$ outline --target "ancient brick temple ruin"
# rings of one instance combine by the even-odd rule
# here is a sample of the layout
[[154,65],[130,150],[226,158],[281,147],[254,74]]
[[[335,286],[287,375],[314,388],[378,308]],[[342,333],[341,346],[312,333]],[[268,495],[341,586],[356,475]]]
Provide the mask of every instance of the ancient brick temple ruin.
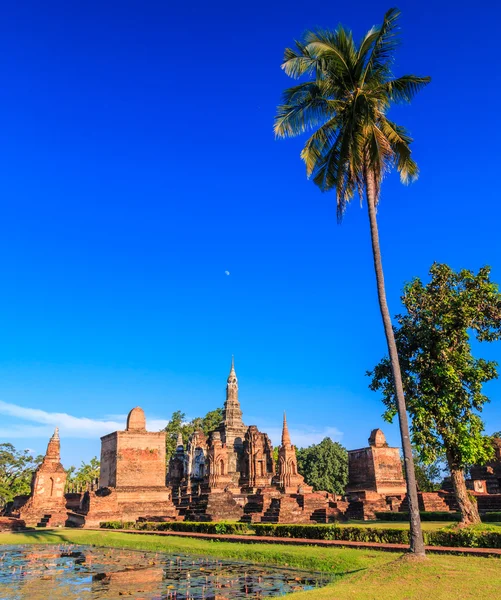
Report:
[[383,433],[379,428],[370,432],[369,447],[348,451],[348,460],[349,480],[346,490],[346,495],[350,502],[348,513],[351,518],[360,519],[374,518],[374,512],[393,510],[395,506],[400,506],[406,494],[406,483],[404,479],[399,447],[389,447]]
[[24,497],[17,503],[16,508],[19,513],[19,517],[29,526],[43,525],[58,526],[64,526],[67,519],[66,501],[65,496],[66,473],[60,461],[60,440],[57,427],[48,444],[46,453],[41,463],[33,474],[31,485],[31,493],[29,497]]
[[172,489],[173,501],[179,512],[179,517],[189,520],[212,520],[231,519],[248,521],[297,522],[325,521],[340,514],[340,509],[334,496],[325,492],[314,493],[297,470],[296,450],[291,442],[284,414],[282,442],[278,452],[278,465],[275,465],[272,444],[267,434],[260,432],[256,426],[244,425],[238,394],[238,382],[233,361],[227,381],[226,394],[222,421],[218,428],[207,436],[200,431],[195,432],[184,447],[183,440],[179,438],[175,455],[169,463],[167,482]]
[[[343,498],[324,492],[313,492],[298,471],[296,450],[292,442],[284,412],[282,436],[275,464],[273,447],[269,437],[254,425],[248,426],[244,423],[239,400],[238,381],[233,360],[226,387],[226,397],[221,424],[207,435],[197,430],[185,441],[179,434],[176,450],[166,469],[165,432],[148,432],[143,410],[138,407],[130,410],[125,429],[101,437],[100,479],[83,493],[65,493],[66,474],[60,460],[60,442],[57,429],[49,442],[44,460],[33,475],[30,497],[16,497],[7,514],[29,525],[65,525],[96,527],[101,521],[172,520],[269,522],[296,523],[327,522],[343,518],[374,519],[377,512],[407,510],[406,487],[403,475],[399,448],[389,447],[381,429],[372,430],[367,448],[348,451],[349,481]],[[476,497],[480,511],[501,510],[501,440],[494,440],[496,457],[484,467],[473,467],[468,485]],[[418,494],[421,510],[457,510],[453,493],[446,487],[438,492]]]
[[[116,431],[101,438],[100,476],[98,489],[86,491],[82,499],[79,514],[84,515],[85,526],[98,526],[101,521],[118,519],[134,521],[141,517],[154,517],[177,518],[177,512],[171,500],[171,490],[165,484],[165,473],[166,453],[164,432],[147,432],[144,412],[139,406],[129,412],[125,431]],[[78,517],[73,517],[75,524],[80,524]]]

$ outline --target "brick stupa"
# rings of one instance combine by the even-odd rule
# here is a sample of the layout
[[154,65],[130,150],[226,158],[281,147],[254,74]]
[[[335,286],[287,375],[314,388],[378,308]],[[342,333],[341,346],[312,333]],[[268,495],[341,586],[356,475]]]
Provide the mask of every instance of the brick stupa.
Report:
[[147,432],[144,411],[139,407],[135,407],[129,412],[125,431],[117,431],[101,437],[101,452],[99,490],[87,492],[82,503],[82,510],[85,515],[85,525],[90,526],[98,526],[101,521],[118,519],[122,520],[133,521],[139,518],[162,516],[175,518],[176,512],[172,504],[170,489],[165,485],[166,463],[165,432]]
[[67,519],[66,501],[64,496],[67,475],[60,461],[60,439],[57,427],[48,444],[45,456],[33,475],[31,486],[31,494],[24,506],[20,507],[20,517],[29,526],[41,525],[58,526],[64,526]]

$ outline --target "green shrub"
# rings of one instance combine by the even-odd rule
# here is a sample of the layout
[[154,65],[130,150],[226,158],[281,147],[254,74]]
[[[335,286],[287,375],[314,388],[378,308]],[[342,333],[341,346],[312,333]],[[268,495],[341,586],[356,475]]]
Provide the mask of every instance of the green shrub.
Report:
[[472,548],[501,548],[501,532],[487,528],[479,529],[480,525],[473,527],[467,527],[460,529],[445,528],[440,530],[426,533],[426,544],[433,546],[457,547]]
[[489,512],[480,515],[481,517],[482,522],[501,522],[501,512]]
[[100,523],[100,528],[115,529],[134,529],[144,531],[168,531],[191,532],[214,534],[240,534],[249,532],[249,526],[247,523],[231,522],[151,522],[145,521],[131,522],[110,521]]
[[[459,521],[461,517],[459,513],[455,512],[437,511],[420,511],[421,519],[423,521]],[[409,521],[409,512],[375,512],[375,515],[378,520],[400,522],[404,522]]]
[[394,543],[405,544],[409,543],[409,531],[398,529],[359,527],[341,527],[334,525],[321,524],[317,525],[296,525],[274,524],[253,524],[256,535],[296,538],[332,540],[387,543]]
[[[431,511],[420,511],[421,519],[423,521],[461,521],[461,515],[459,512]],[[375,512],[375,515],[378,520],[386,521],[403,522],[409,521],[409,512]],[[501,512],[488,512],[480,515],[482,522],[501,522]]]
[[135,522],[129,521],[108,521],[104,522],[100,522],[100,528],[111,529],[133,529],[135,525]]
[[[409,530],[364,527],[339,527],[335,525],[299,525],[265,524],[254,524],[255,535],[295,538],[367,542],[409,544]],[[473,528],[456,529],[451,527],[435,531],[423,532],[426,544],[433,546],[484,548],[501,548],[501,532],[486,525]]]

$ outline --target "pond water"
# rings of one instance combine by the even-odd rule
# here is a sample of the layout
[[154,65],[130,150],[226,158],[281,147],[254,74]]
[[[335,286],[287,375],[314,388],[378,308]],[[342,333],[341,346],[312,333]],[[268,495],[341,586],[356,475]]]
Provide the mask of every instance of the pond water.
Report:
[[34,599],[55,600],[123,599],[128,598],[151,600],[231,600],[278,597],[294,591],[310,590],[327,584],[332,579],[327,575],[306,572],[290,569],[268,567],[264,565],[205,557],[70,545],[17,545],[0,548],[0,600]]

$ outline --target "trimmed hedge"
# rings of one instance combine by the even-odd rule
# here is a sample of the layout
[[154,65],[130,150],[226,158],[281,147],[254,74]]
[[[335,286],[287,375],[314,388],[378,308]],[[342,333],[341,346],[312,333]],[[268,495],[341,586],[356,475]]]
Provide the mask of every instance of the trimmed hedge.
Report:
[[336,525],[329,525],[325,524],[311,525],[260,524],[252,524],[257,536],[269,536],[297,538],[350,541],[405,544],[409,544],[409,531],[400,529],[361,527],[340,527]]
[[[420,511],[421,521],[460,521],[460,513],[455,512],[437,511]],[[404,522],[409,521],[409,512],[375,512],[375,516],[379,520],[398,522]]]
[[108,521],[99,523],[101,528],[110,529],[130,529],[150,531],[169,531],[190,532],[216,534],[244,534],[249,532],[250,528],[247,523],[233,522],[153,522],[144,521],[135,522]]
[[[461,516],[459,512],[452,512],[424,511],[420,511],[421,521],[461,521]],[[383,521],[404,522],[409,521],[409,512],[375,512],[377,519]],[[501,522],[501,512],[490,512],[481,514],[480,515],[482,522]]]
[[457,529],[453,530],[445,528],[433,532],[429,532],[425,538],[428,544],[434,546],[477,548],[501,548],[501,533],[487,529],[479,530],[471,528]]
[[480,515],[483,522],[501,522],[501,512],[489,512]]
[[111,529],[133,529],[136,523],[132,521],[106,521],[99,524],[100,528]]
[[[409,544],[409,530],[364,527],[340,527],[333,525],[308,525],[254,524],[256,535],[297,538],[367,542]],[[424,531],[423,533],[426,544],[431,546],[501,548],[501,532],[489,529],[488,525],[483,529],[466,528],[462,529],[445,529],[434,531]]]

